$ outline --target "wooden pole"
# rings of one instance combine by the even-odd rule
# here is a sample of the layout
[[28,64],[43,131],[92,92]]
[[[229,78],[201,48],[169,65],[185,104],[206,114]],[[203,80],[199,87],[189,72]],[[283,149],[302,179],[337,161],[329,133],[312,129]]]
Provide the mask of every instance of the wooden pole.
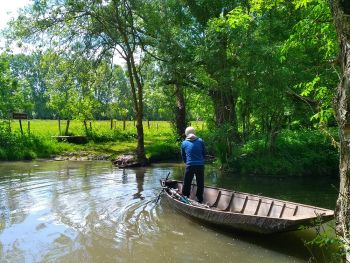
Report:
[[124,118],[123,123],[123,130],[127,129],[126,128],[126,120]]
[[30,120],[28,120],[28,133],[30,136]]
[[149,120],[147,121],[148,129],[150,129],[150,121]]
[[58,123],[59,131],[59,135],[61,135],[61,121],[59,117],[58,119]]
[[110,124],[110,128],[112,131],[113,127],[113,119],[111,117]]

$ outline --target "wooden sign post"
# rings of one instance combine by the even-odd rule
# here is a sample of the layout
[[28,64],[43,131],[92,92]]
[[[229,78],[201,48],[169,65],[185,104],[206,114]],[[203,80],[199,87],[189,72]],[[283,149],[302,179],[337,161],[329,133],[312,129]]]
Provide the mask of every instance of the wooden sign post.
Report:
[[19,121],[21,133],[23,135],[22,121],[22,119],[28,119],[28,115],[25,113],[13,113],[12,115],[13,119],[18,119]]

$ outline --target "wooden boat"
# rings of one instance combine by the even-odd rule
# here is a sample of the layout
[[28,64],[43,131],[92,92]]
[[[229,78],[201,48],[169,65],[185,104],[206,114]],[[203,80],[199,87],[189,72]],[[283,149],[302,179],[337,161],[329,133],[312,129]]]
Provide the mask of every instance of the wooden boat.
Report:
[[174,190],[181,194],[183,184],[181,181],[169,180],[160,180],[165,193],[164,198],[167,203],[184,214],[191,217],[216,226],[238,230],[265,234],[297,230],[301,227],[310,227],[315,226],[316,222],[323,223],[333,219],[334,217],[334,211],[318,207],[297,203],[256,195],[212,187],[205,187],[203,204],[207,204],[206,206],[190,200],[195,200],[196,185],[192,185],[190,199],[189,197],[190,204],[184,202],[179,200],[179,196],[175,197]]

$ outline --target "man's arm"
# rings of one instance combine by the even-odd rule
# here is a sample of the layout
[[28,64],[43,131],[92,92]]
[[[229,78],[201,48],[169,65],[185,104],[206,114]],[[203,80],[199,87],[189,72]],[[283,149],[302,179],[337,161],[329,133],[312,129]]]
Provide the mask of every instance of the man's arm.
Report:
[[205,159],[206,151],[205,145],[203,140],[202,142],[202,146],[203,154],[203,159]]
[[182,158],[184,163],[186,163],[186,154],[183,143],[181,146],[181,152]]

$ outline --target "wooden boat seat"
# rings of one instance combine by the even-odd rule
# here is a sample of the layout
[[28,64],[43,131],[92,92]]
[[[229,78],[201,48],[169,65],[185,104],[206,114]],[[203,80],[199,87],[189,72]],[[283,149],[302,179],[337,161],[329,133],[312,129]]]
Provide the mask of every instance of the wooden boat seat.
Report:
[[222,192],[220,191],[219,191],[215,202],[211,205],[209,206],[212,208],[216,208],[220,200]]
[[210,208],[221,211],[231,212],[259,216],[263,216],[275,218],[287,218],[296,217],[298,210],[298,206],[289,206],[285,203],[272,201],[261,198],[258,198],[247,195],[235,194],[235,192],[227,192],[219,190],[220,191],[206,192],[206,198],[209,204],[211,203]]

